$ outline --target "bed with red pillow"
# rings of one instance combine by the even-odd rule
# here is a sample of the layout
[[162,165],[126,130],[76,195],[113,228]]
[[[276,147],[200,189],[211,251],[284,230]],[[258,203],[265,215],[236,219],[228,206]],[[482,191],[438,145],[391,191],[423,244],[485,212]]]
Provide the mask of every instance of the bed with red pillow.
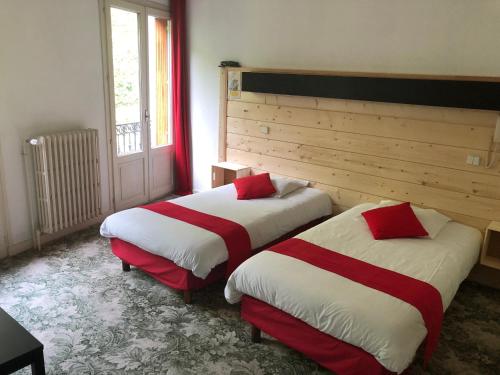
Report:
[[[121,211],[108,217],[101,226],[101,235],[110,238],[113,253],[122,260],[124,270],[129,270],[132,265],[146,272],[159,281],[173,288],[184,291],[186,302],[190,299],[189,291],[202,288],[211,283],[228,276],[242,262],[258,250],[276,241],[289,237],[331,215],[331,201],[327,194],[316,189],[306,187],[299,181],[275,177],[271,181],[269,173],[241,179],[232,184],[196,194]],[[290,193],[280,197],[276,196],[286,185]]]
[[482,235],[476,229],[454,222],[433,210],[423,210],[404,203],[384,202],[378,205],[369,203],[357,206],[290,239],[257,254],[240,265],[229,278],[225,290],[226,299],[231,303],[242,302],[241,317],[254,326],[254,338],[262,330],[338,374],[365,374],[402,373],[411,364],[419,347],[423,346],[425,361],[429,360],[438,343],[442,319],[460,284],[466,277],[478,259]]

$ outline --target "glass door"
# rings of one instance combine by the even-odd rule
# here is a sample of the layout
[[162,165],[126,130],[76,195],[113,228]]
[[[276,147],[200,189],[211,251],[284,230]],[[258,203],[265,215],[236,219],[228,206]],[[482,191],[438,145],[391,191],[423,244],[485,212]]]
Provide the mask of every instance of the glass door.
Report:
[[106,5],[106,12],[109,82],[113,153],[114,189],[115,210],[119,210],[140,204],[167,194],[173,188],[172,169],[172,148],[170,144],[170,114],[169,75],[170,68],[169,41],[169,22],[167,13],[150,9],[120,0],[107,0]]

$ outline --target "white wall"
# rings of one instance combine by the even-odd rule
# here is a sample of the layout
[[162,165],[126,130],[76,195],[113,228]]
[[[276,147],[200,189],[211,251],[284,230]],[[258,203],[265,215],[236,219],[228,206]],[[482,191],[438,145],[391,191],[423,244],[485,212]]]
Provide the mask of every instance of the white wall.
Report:
[[500,75],[500,0],[466,0],[307,0],[188,0],[188,35],[190,51],[190,88],[194,181],[194,189],[201,190],[210,188],[210,163],[217,161],[219,79],[217,65],[222,60],[237,60],[244,66],[263,67],[406,73],[476,75]]
[[107,160],[103,85],[98,0],[1,0],[0,12],[0,161],[3,165],[7,205],[7,215],[10,231],[10,246],[15,246],[31,239],[31,230],[27,199],[27,189],[21,152],[22,143],[27,137],[50,131],[92,127],[99,129],[101,162],[102,206],[104,212],[110,209],[108,167]]
[[[21,154],[23,141],[28,137],[46,132],[80,128],[95,128],[99,130],[99,149],[101,160],[102,209],[105,214],[111,207],[109,188],[111,182],[108,161],[100,33],[98,0],[0,0],[0,170],[3,174],[6,202],[6,224],[11,249],[22,249],[31,244],[31,229],[28,205],[28,188],[24,172],[23,158]],[[5,253],[2,249],[2,228],[0,228],[0,259]],[[168,0],[149,0],[156,3],[168,4]]]
[[[107,137],[106,133],[104,92],[98,0],[0,0],[0,178],[3,171],[6,204],[4,208],[11,251],[25,249],[32,241],[28,201],[27,183],[24,174],[23,158],[21,154],[23,141],[28,137],[48,132],[79,128],[95,128],[99,130],[101,165],[102,209],[103,213],[109,212],[112,206],[109,195],[111,179],[108,170]],[[0,258],[6,253],[2,249],[2,228],[0,228]],[[155,3],[168,5],[168,0],[149,0]],[[0,210],[0,225],[2,215]]]
[[[7,242],[5,217],[6,213],[4,205],[5,200],[4,198],[5,196],[4,191],[3,172],[0,164],[0,260],[8,255],[8,249]],[[1,154],[1,148],[0,150],[0,156]]]

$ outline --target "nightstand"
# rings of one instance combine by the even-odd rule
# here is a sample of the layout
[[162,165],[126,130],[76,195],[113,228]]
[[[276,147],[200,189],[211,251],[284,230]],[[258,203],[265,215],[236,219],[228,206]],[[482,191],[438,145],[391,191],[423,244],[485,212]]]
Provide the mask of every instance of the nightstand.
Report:
[[232,183],[234,179],[242,177],[249,176],[251,171],[250,167],[243,166],[235,163],[225,162],[222,162],[212,165],[212,188],[218,187],[227,184]]
[[492,221],[486,230],[482,251],[480,264],[493,268],[500,269],[500,222]]

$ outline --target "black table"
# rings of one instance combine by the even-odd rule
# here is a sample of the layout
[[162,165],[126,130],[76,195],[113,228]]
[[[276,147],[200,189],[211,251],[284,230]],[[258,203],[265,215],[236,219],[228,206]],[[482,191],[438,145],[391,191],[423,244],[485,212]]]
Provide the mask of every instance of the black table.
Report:
[[31,364],[32,374],[41,375],[45,374],[43,351],[43,345],[24,328],[4,311],[0,307],[0,374],[9,374]]

